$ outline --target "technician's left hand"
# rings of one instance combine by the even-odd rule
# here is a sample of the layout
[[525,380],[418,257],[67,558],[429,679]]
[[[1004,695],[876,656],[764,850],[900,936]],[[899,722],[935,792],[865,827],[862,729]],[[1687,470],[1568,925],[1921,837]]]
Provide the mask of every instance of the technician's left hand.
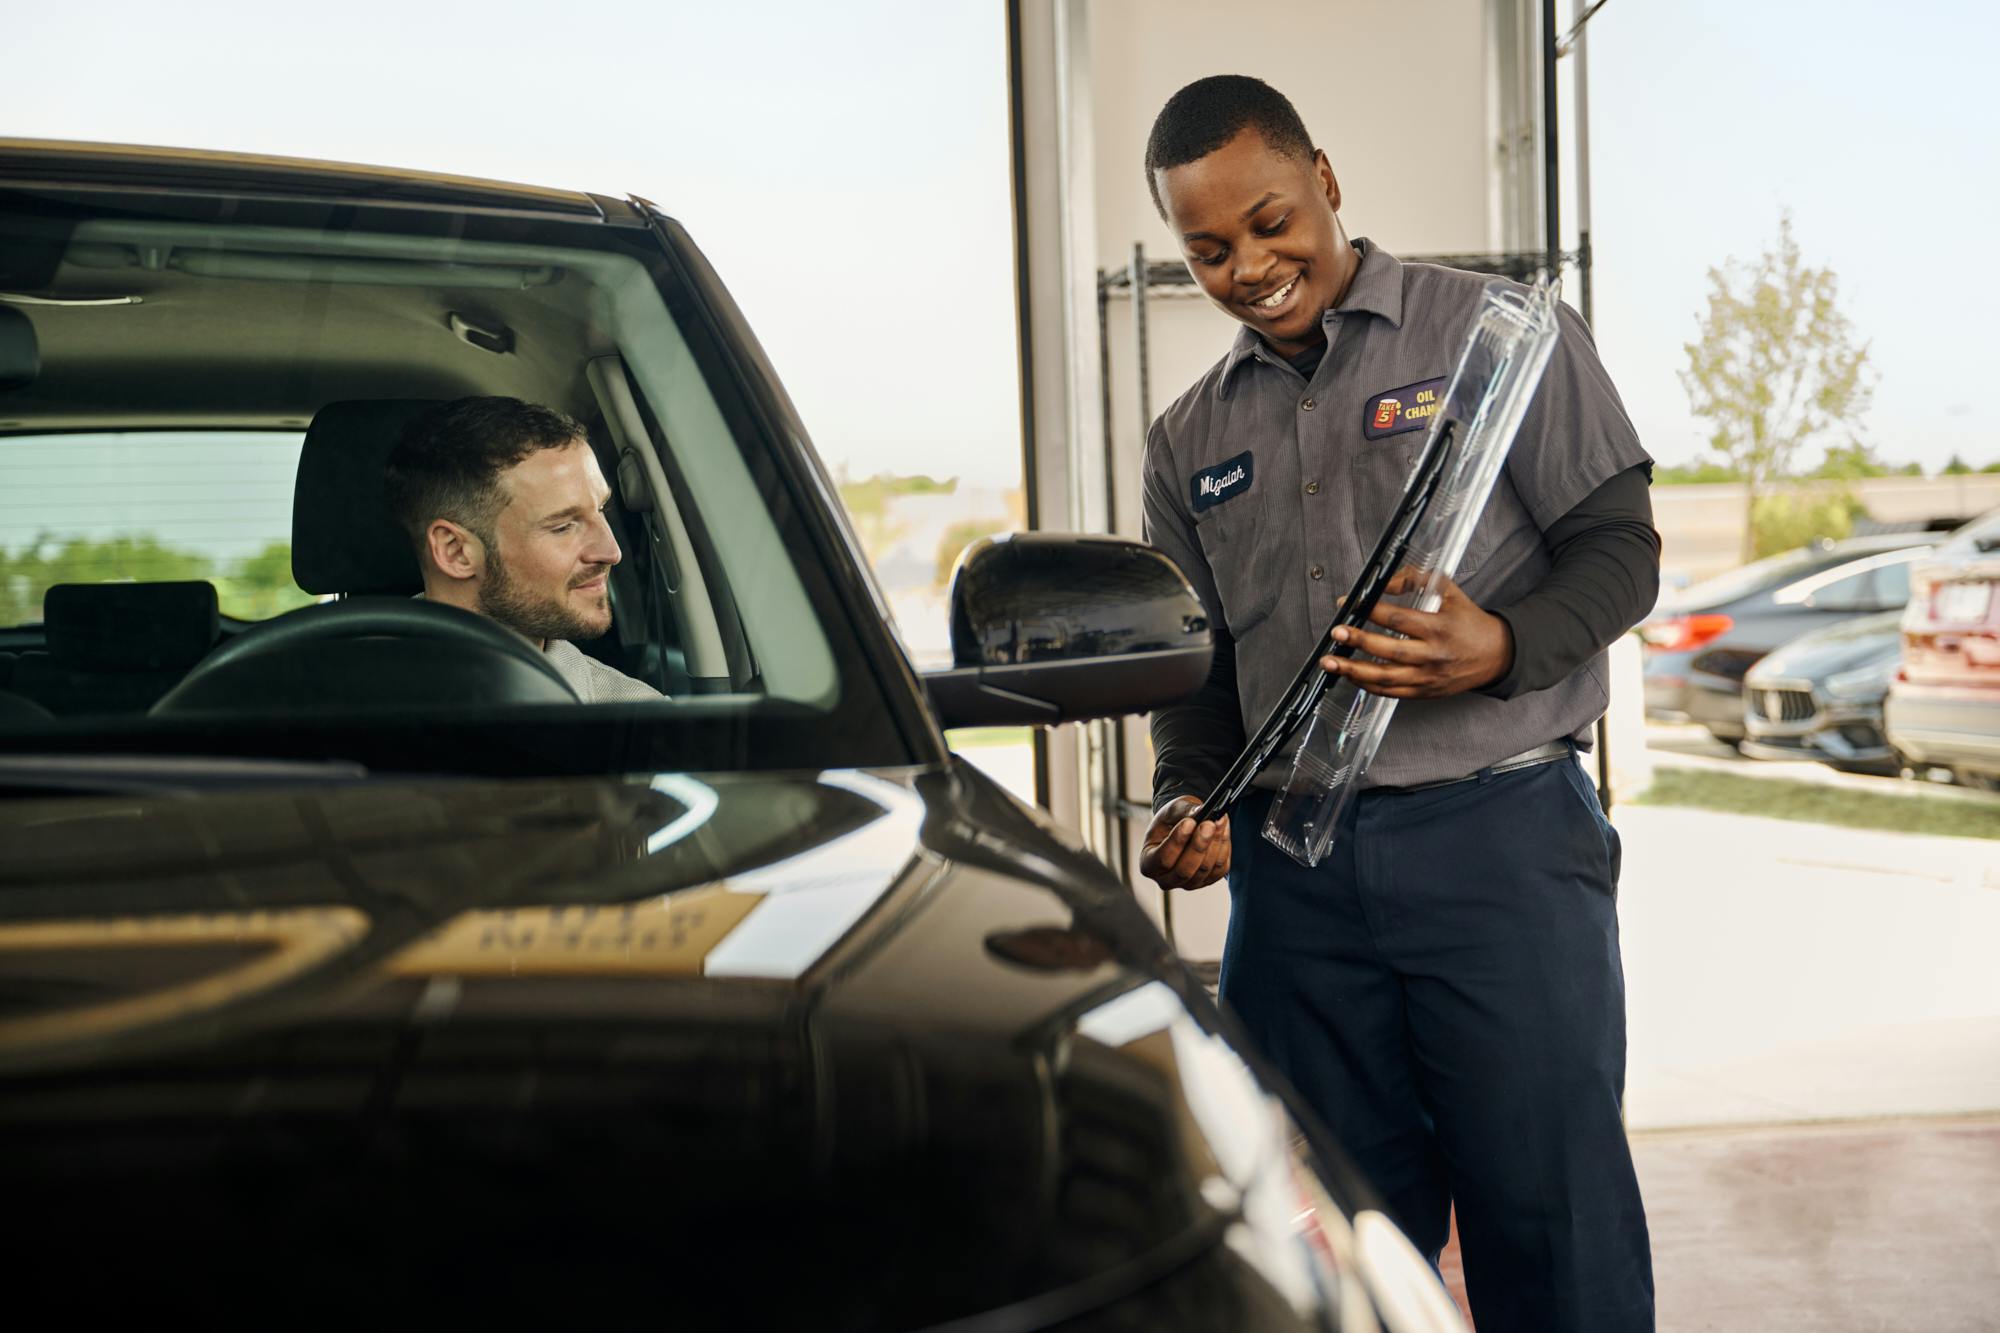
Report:
[[[1450,696],[1486,686],[1502,677],[1512,665],[1513,645],[1507,623],[1477,606],[1449,579],[1440,580],[1442,600],[1435,612],[1379,604],[1369,622],[1402,636],[1343,628],[1335,636],[1380,661],[1324,656],[1320,666],[1334,676],[1349,678],[1367,692],[1394,698],[1434,698]],[[1416,576],[1407,570],[1392,577],[1385,595],[1398,595],[1414,589]]]

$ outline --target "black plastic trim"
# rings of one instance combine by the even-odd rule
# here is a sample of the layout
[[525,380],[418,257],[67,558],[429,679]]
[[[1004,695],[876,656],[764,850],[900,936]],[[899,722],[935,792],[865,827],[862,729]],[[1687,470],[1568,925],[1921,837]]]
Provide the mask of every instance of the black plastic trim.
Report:
[[1198,690],[1207,678],[1213,651],[1205,637],[1200,643],[1178,648],[1095,659],[959,668],[924,674],[924,683],[932,705],[946,728],[995,725],[1042,725],[1143,713],[1179,702]]

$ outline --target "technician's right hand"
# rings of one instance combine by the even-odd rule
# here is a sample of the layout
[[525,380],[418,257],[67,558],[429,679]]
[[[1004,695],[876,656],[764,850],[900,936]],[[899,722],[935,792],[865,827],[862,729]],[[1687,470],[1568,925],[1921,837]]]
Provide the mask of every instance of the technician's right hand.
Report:
[[1232,862],[1229,819],[1198,822],[1192,817],[1202,802],[1194,796],[1182,796],[1168,803],[1154,818],[1144,840],[1140,869],[1163,889],[1199,889],[1226,876]]

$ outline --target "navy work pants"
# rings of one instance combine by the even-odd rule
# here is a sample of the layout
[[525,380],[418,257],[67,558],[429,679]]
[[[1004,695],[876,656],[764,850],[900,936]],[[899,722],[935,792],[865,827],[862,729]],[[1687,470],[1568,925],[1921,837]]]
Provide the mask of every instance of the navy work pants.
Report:
[[1232,906],[1220,993],[1354,1159],[1419,1249],[1435,1259],[1447,1241],[1449,1210],[1455,1202],[1468,1295],[1479,1333],[1652,1330],[1653,1291],[1647,1227],[1620,1115],[1625,1057],[1624,990],[1614,901],[1620,846],[1577,762],[1560,760],[1419,791],[1370,790],[1350,804],[1329,854],[1318,868],[1302,868],[1261,837],[1269,798],[1246,800],[1233,816]]

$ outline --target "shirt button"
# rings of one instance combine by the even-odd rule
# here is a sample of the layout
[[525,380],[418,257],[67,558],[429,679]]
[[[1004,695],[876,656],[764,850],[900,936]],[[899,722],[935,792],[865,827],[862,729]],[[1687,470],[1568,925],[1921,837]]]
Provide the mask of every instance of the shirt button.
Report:
[[1304,490],[1307,495],[1315,495],[1319,493],[1320,485],[1316,479],[1305,484]]
[[1301,404],[1303,410],[1310,411],[1315,408],[1315,400],[1311,397],[1305,397]]
[[1309,571],[1311,579],[1320,580],[1324,578],[1324,572],[1322,567],[1318,565],[1313,565]]

